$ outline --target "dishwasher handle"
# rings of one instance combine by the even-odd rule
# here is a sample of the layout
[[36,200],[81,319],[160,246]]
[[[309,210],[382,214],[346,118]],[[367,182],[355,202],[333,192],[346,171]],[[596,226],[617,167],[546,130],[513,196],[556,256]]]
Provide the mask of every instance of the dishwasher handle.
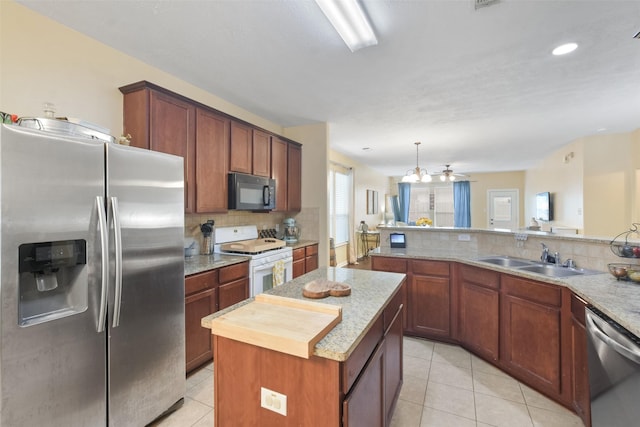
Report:
[[605,322],[596,314],[588,309],[586,310],[587,329],[596,337],[612,348],[621,355],[637,364],[640,364],[640,348],[630,348],[620,343],[620,338],[627,340],[623,335],[613,329],[607,328],[611,330],[608,335],[598,323]]

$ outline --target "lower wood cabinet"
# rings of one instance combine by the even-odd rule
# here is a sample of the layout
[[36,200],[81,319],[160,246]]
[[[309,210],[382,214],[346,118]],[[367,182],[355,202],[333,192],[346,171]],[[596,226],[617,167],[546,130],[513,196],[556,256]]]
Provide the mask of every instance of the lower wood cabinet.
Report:
[[502,365],[516,377],[524,379],[526,383],[550,394],[560,396],[561,392],[562,357],[561,350],[561,320],[562,292],[559,286],[524,279],[502,274],[501,289],[501,305],[500,320],[501,336],[500,357]]
[[293,270],[292,275],[295,278],[312,271],[318,268],[318,244],[314,244],[298,248],[293,250],[293,262],[292,266]]
[[406,294],[404,298],[408,320],[405,333],[439,340],[457,342],[475,354],[564,406],[572,408],[582,419],[586,426],[590,426],[590,404],[584,311],[586,303],[565,287],[461,263],[373,255],[372,270],[406,273],[408,278]]
[[570,342],[572,407],[587,427],[591,426],[590,405],[590,395],[588,371],[587,340],[585,321],[585,310],[587,303],[583,300],[574,294],[571,294],[571,311]]
[[384,358],[385,354],[383,345],[379,345],[369,360],[368,364],[348,396],[343,403],[343,427],[383,427],[385,424],[384,403]]
[[458,265],[459,302],[458,321],[459,329],[458,336],[461,343],[470,350],[488,360],[497,361],[499,357],[499,337],[500,333],[499,316],[499,303],[500,299],[499,292],[500,277],[499,273],[492,271],[465,265]]
[[[338,361],[313,355],[307,359],[213,335],[215,359],[223,362],[216,363],[215,382],[215,421],[216,425],[281,426],[389,427],[402,384],[403,368],[402,324],[403,300],[399,290],[386,305],[345,361]],[[260,387],[266,387],[287,396],[287,417],[260,407]]]
[[186,369],[187,373],[213,359],[213,352],[211,334],[210,330],[201,326],[201,319],[210,314],[244,300],[249,297],[249,261],[232,265],[185,277],[185,349]]
[[189,372],[195,368],[211,360],[213,355],[211,343],[211,330],[201,327],[201,319],[216,311],[217,289],[213,288],[185,297],[185,342],[186,372]]
[[410,272],[408,282],[408,317],[409,322],[407,330],[417,335],[432,338],[438,338],[448,340],[451,336],[451,326],[452,304],[450,280],[449,262],[424,260],[410,260]]

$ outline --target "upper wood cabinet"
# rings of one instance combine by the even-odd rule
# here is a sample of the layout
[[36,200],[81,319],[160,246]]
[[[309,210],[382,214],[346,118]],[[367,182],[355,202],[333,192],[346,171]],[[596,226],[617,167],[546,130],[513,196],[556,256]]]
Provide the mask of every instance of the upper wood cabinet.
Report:
[[252,161],[252,174],[265,177],[271,177],[271,141],[272,137],[267,133],[254,129],[253,132]]
[[288,209],[288,202],[287,185],[288,181],[287,176],[287,159],[288,143],[277,137],[272,137],[271,144],[271,178],[275,180],[276,187],[276,206],[275,211],[286,212]]
[[227,212],[227,207],[228,179],[227,180],[228,166],[230,120],[213,112],[197,108],[196,126],[196,211],[201,213],[216,212]]
[[185,213],[210,213],[227,211],[228,187],[228,172],[235,172],[270,177],[276,180],[276,211],[301,211],[301,144],[277,136],[202,104],[148,82],[141,81],[119,88],[123,94],[124,124],[124,134],[131,134],[131,145],[138,147],[177,155],[184,158]]
[[287,195],[288,211],[301,211],[301,181],[302,173],[301,169],[302,163],[302,153],[301,146],[294,144],[289,144],[288,147],[287,182]]
[[190,213],[195,212],[195,119],[196,109],[192,104],[176,97],[140,85],[131,85],[120,89],[124,95],[124,134],[131,134],[131,146],[157,151],[184,157],[184,174],[185,212]]
[[252,130],[250,127],[232,120],[231,125],[230,161],[230,171],[248,174],[252,174]]

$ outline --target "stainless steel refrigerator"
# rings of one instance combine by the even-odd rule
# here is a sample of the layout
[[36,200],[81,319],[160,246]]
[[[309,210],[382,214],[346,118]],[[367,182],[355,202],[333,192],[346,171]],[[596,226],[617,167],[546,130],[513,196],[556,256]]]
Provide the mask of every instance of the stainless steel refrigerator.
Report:
[[0,421],[1,427],[46,426],[144,426],[168,410],[181,404],[185,391],[183,228],[184,221],[183,158],[82,137],[29,129],[14,125],[1,125],[0,142],[1,268],[0,303]]

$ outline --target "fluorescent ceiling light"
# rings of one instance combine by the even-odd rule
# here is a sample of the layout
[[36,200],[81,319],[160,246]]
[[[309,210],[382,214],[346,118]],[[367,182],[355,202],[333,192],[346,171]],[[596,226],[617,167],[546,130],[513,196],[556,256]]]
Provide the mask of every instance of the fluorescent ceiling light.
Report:
[[577,49],[578,45],[575,43],[568,43],[559,46],[555,48],[552,52],[552,54],[558,56],[567,54]]
[[357,0],[315,0],[317,4],[347,45],[352,52],[365,47],[378,44],[377,40],[369,22]]

